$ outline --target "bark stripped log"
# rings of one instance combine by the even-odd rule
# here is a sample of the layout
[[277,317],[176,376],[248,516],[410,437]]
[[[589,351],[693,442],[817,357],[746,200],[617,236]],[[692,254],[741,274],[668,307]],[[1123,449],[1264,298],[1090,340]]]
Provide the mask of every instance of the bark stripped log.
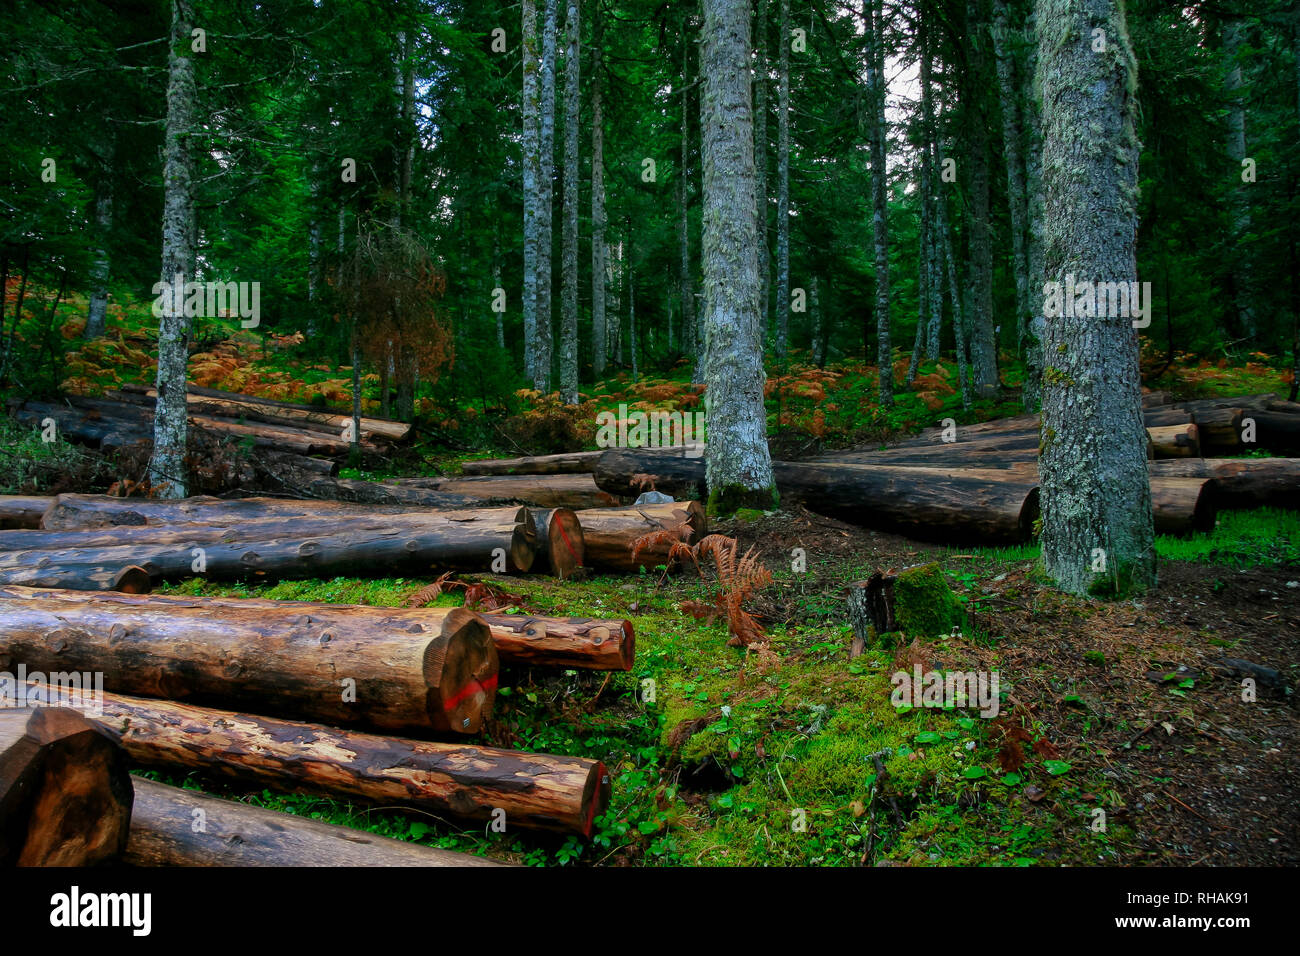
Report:
[[[140,867],[477,867],[502,865],[486,858],[410,843],[291,814],[266,809],[134,777],[135,805],[123,862]],[[204,822],[200,829],[194,825],[199,818]]]
[[0,529],[39,529],[42,516],[54,501],[53,496],[0,495]]
[[[479,615],[488,626],[501,663],[520,666],[541,666],[593,670],[630,670],[634,661],[635,639],[633,626],[629,620],[576,617],[556,617],[489,613]],[[264,599],[167,595],[136,596],[69,590],[0,586],[0,599],[45,599],[76,603],[113,604],[126,608],[151,609],[161,614],[171,607],[194,608],[218,617],[224,609],[261,609],[281,616],[310,615],[317,610],[345,613],[361,628],[408,632],[415,628],[436,628],[458,608],[396,608],[297,601],[277,601]]]
[[64,600],[7,593],[0,597],[0,667],[11,670],[21,661],[30,670],[103,672],[104,687],[117,692],[238,708],[279,716],[401,731],[475,733],[492,710],[499,660],[486,623],[466,609],[399,628],[379,628],[347,606],[286,609],[221,607],[219,615],[202,606],[132,604],[103,600]]
[[98,724],[71,708],[42,706],[0,709],[0,866],[89,866],[117,861],[126,847],[132,808],[132,791],[127,754],[115,737]]
[[118,733],[132,761],[146,767],[199,772],[208,778],[258,789],[308,793],[388,807],[398,807],[480,823],[491,820],[495,809],[504,811],[507,831],[516,828],[591,835],[594,819],[607,809],[611,790],[608,771],[600,761],[578,757],[538,754],[473,745],[404,739],[342,730],[316,724],[281,720],[175,703],[105,694],[103,723]]

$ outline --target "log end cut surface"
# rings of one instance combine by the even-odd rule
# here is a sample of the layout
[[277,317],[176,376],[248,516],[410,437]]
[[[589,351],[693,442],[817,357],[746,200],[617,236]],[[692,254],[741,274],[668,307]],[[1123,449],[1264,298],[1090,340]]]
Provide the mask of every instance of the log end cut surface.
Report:
[[491,631],[482,617],[463,608],[456,608],[442,622],[442,641],[431,642],[426,652],[424,669],[429,688],[427,707],[431,723],[435,729],[467,734],[478,734],[484,720],[492,713],[498,679],[498,657]]

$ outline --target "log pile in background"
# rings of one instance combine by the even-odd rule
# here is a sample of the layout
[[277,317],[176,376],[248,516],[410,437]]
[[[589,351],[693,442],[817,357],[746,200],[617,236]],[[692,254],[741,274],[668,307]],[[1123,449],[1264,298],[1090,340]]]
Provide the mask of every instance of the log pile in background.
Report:
[[115,862],[127,847],[128,827],[132,811],[132,789],[127,755],[114,735],[72,708],[43,707],[0,708],[0,866],[88,866]]

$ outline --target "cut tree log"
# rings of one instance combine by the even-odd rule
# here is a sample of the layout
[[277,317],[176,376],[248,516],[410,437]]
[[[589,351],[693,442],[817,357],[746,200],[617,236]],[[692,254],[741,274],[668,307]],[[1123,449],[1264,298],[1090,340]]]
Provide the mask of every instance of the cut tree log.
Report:
[[52,496],[0,495],[0,529],[35,529],[40,527],[41,518],[55,500]]
[[602,451],[598,450],[506,459],[491,459],[467,461],[462,464],[462,474],[468,476],[590,474]]
[[586,549],[584,532],[575,513],[569,509],[535,509],[530,511],[537,529],[535,544],[537,550],[535,570],[547,571],[565,580],[584,565]]
[[1177,461],[1158,461],[1150,464],[1151,478],[1207,478],[1213,480],[1216,501],[1221,508],[1256,508],[1261,507],[1300,508],[1300,458],[1259,458],[1255,459],[1192,459]]
[[0,584],[73,589],[85,591],[108,591],[135,594],[148,594],[153,588],[153,579],[149,569],[129,562],[134,559],[119,552],[111,556],[103,563],[91,564],[55,561],[48,552],[23,552],[28,556],[15,566],[2,566],[14,553],[0,553]]
[[1239,454],[1242,449],[1242,435],[1241,424],[1245,413],[1241,407],[1221,408],[1208,407],[1193,411],[1193,418],[1197,428],[1202,454],[1208,457]]
[[[267,522],[271,527],[291,529],[281,536],[265,537],[257,523],[221,527],[219,536],[196,528],[170,533],[163,527],[151,541],[151,529],[143,529],[130,544],[0,552],[0,583],[61,587],[60,580],[101,582],[130,564],[145,569],[152,581],[179,580],[198,575],[215,580],[270,580],[374,573],[423,574],[432,568],[520,573],[530,570],[539,547],[536,527],[526,508],[509,508],[466,511],[341,515],[334,519],[304,518],[297,522]],[[14,542],[19,534],[31,535],[35,541],[42,532],[4,532],[4,540]],[[88,532],[90,541],[102,540],[98,532]]]
[[590,473],[582,474],[478,476],[474,477],[446,478],[428,477],[390,480],[387,484],[408,489],[426,489],[439,492],[520,501],[537,507],[550,508],[588,509],[616,506],[621,503],[619,498],[598,488]]
[[207,778],[259,789],[315,794],[331,798],[406,809],[480,823],[493,820],[493,810],[503,811],[505,827],[591,835],[594,820],[609,808],[610,775],[600,760],[532,753],[473,745],[414,740],[352,732],[310,723],[294,722],[175,703],[105,693],[103,722],[121,734],[122,743],[133,761],[144,767],[199,772]]
[[39,707],[0,708],[0,866],[89,866],[115,862],[126,848],[133,801],[128,756],[114,735],[71,707]]
[[[501,663],[519,666],[540,666],[593,670],[631,670],[635,653],[635,632],[629,620],[576,617],[554,617],[488,612],[480,615],[488,626]],[[218,618],[224,609],[264,610],[277,615],[309,617],[317,610],[347,614],[358,627],[413,632],[417,629],[437,629],[457,608],[396,608],[297,601],[275,601],[266,599],[164,595],[137,596],[69,590],[0,586],[0,599],[44,599],[76,603],[113,604],[165,614],[170,607],[196,608]]]
[[[324,426],[327,431],[340,432],[352,418],[350,413],[307,404],[295,403],[228,392],[192,385],[187,386],[187,402],[219,401],[233,408],[249,409],[285,418],[299,419],[310,424]],[[363,436],[368,433],[395,441],[403,441],[408,437],[411,427],[408,423],[387,419],[361,416],[361,431]],[[124,391],[156,397],[156,389],[138,384],[123,385]],[[240,411],[246,418],[249,413]]]
[[701,495],[704,489],[705,477],[705,465],[703,456],[689,457],[684,450],[664,450],[611,449],[602,452],[593,471],[593,479],[599,488],[619,497],[634,497],[650,488],[651,482],[641,482],[640,476],[654,476],[653,489],[680,499]]
[[[705,509],[696,500],[615,508],[583,510],[576,513],[585,545],[585,565],[597,569],[636,573],[641,568],[651,569],[669,563],[670,541],[662,541],[643,548],[635,561],[632,556],[634,542],[640,537],[685,526],[683,544],[694,545],[707,533],[708,525]],[[540,524],[546,520],[545,513],[534,512]]]
[[112,601],[77,601],[9,594],[0,598],[0,668],[23,662],[29,670],[59,671],[72,670],[102,673],[105,687],[116,692],[246,709],[275,716],[402,731],[476,733],[492,710],[499,660],[486,622],[462,607],[441,618],[400,628],[375,628],[372,619],[343,608],[314,607],[309,610],[221,607],[219,615],[209,608]]
[[800,501],[810,510],[866,527],[896,532],[920,539],[960,542],[1019,542],[1031,539],[1038,512],[1038,484],[1006,472],[906,468],[875,465],[773,462],[773,471],[783,501]]
[[1148,427],[1147,431],[1156,459],[1200,457],[1200,450],[1197,426],[1193,424]]
[[386,506],[408,510],[428,508],[443,510],[463,510],[511,504],[511,500],[504,498],[491,498],[360,480],[320,477],[294,491],[309,498],[335,502]]
[[1159,390],[1144,391],[1141,396],[1141,401],[1143,409],[1166,406],[1173,402],[1173,395],[1167,391]]
[[[1252,449],[1265,449],[1272,453],[1290,456],[1300,454],[1300,414],[1286,412],[1250,410],[1243,414],[1243,445],[1249,445]],[[1250,436],[1253,421],[1254,442],[1246,442],[1245,438]]]
[[287,813],[270,810],[134,777],[134,808],[124,862],[139,867],[478,867],[502,865],[486,858],[414,844]]
[[[255,520],[302,518],[339,518],[422,513],[422,508],[398,501],[379,503],[328,500],[257,497],[227,499],[205,496],[175,499],[129,498],[100,495],[62,494],[57,496],[42,518],[41,527],[45,530],[79,530],[136,525],[158,525],[203,524],[236,526]],[[476,508],[483,503],[474,501]]]
[[1150,484],[1154,516],[1155,530],[1159,534],[1182,535],[1213,530],[1218,510],[1214,485],[1211,479],[1171,477],[1151,477]]

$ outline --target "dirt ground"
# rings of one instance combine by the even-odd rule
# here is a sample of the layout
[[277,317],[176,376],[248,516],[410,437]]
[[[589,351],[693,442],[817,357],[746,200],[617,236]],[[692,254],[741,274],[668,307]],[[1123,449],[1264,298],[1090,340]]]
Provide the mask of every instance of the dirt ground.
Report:
[[[1163,562],[1157,588],[1140,599],[1110,603],[1064,597],[1035,578],[1032,561],[1003,562],[988,555],[971,555],[858,528],[800,510],[715,527],[772,557],[805,548],[810,578],[800,590],[823,592],[822,608],[842,605],[844,564],[898,569],[932,560],[963,577],[975,629],[997,639],[971,653],[986,654],[1014,690],[1008,697],[1016,711],[1040,723],[1065,761],[1099,770],[1117,793],[1104,806],[1111,819],[1130,825],[1139,845],[1134,864],[1229,865],[1295,865],[1300,863],[1300,718],[1293,690],[1300,677],[1300,567],[1237,568],[1184,562]],[[768,628],[800,623],[810,612],[785,589],[771,588],[755,599],[754,607]],[[1254,700],[1245,685],[1254,682]]]

